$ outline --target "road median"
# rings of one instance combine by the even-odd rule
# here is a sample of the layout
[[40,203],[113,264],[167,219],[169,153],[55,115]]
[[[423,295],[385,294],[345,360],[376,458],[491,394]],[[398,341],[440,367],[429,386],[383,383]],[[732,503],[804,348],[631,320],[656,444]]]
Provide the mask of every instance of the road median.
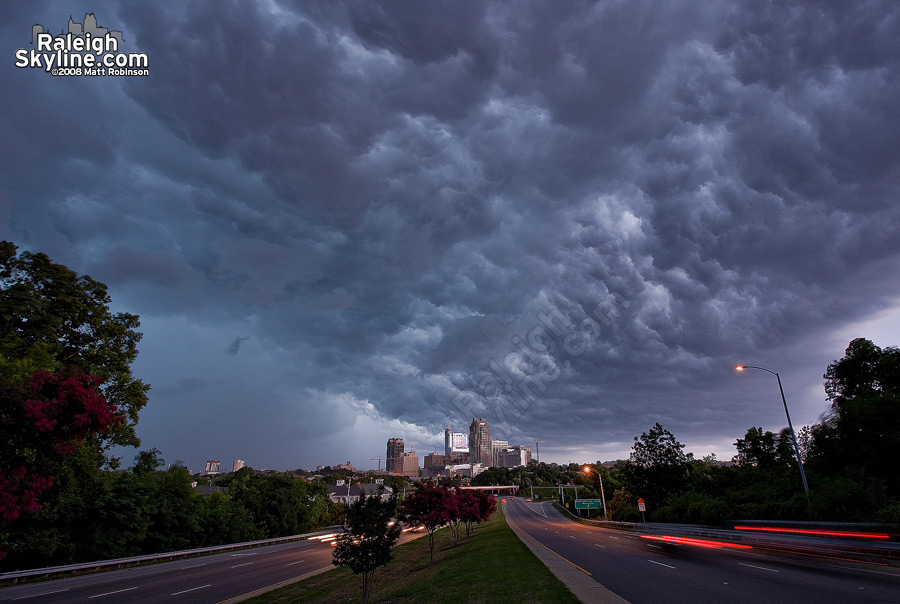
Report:
[[[506,522],[501,508],[486,522],[478,527],[472,535],[454,546],[449,531],[441,530],[436,536],[434,564],[428,565],[428,539],[418,539],[393,548],[394,559],[375,574],[371,602],[431,604],[445,604],[450,592],[454,601],[471,602],[497,602],[577,604],[580,600],[543,564],[517,536]],[[362,579],[345,568],[336,569],[246,600],[251,604],[284,604],[309,601],[325,604],[360,600]]]

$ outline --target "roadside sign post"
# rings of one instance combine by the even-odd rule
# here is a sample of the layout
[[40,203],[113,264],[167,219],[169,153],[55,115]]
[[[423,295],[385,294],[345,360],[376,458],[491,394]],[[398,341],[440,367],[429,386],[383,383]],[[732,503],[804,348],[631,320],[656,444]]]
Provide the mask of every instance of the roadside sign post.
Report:
[[642,519],[645,526],[646,528],[646,517],[645,519],[646,506],[645,502],[642,498],[638,498],[638,508],[642,515]]
[[602,499],[575,499],[575,507],[576,511],[584,509],[585,510],[602,509]]

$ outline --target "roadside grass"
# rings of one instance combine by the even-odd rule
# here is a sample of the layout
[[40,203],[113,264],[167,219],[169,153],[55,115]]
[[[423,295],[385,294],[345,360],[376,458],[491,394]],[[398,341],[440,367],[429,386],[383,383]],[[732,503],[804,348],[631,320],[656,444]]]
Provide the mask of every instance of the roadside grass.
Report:
[[[467,539],[463,538],[457,547],[452,544],[449,530],[443,529],[435,534],[434,564],[429,566],[428,535],[393,548],[393,561],[376,571],[370,602],[386,604],[446,604],[450,593],[450,600],[474,604],[504,602],[578,604],[578,600],[518,538],[506,522],[501,508]],[[347,568],[338,568],[248,600],[249,604],[284,604],[300,602],[331,604],[361,601],[361,578],[352,574]]]

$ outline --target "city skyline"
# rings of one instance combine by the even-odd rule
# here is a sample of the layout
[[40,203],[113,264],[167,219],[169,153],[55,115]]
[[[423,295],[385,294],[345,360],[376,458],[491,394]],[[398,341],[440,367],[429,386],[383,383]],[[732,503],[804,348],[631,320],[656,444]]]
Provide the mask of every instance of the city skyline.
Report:
[[[344,463],[375,468],[390,436],[423,454],[442,451],[448,422],[463,434],[473,417],[486,418],[495,439],[539,448],[543,462],[591,462],[627,458],[634,439],[658,422],[696,455],[729,460],[750,426],[778,432],[786,423],[776,378],[764,372],[735,373],[738,362],[778,371],[795,428],[814,423],[829,409],[821,376],[853,338],[866,337],[882,347],[900,345],[900,176],[899,172],[900,22],[894,2],[697,4],[689,1],[423,3],[414,11],[395,3],[134,3],[73,1],[8,4],[0,31],[7,53],[2,91],[4,152],[0,168],[0,237],[108,285],[112,311],[139,314],[143,336],[132,372],[152,387],[136,428],[142,447],[197,470],[209,459],[242,460],[254,468],[289,469]],[[148,77],[54,76],[42,69],[15,66],[16,50],[31,51],[35,25],[55,34],[88,15],[121,37],[119,53],[147,55]],[[115,450],[129,466],[137,451]]]

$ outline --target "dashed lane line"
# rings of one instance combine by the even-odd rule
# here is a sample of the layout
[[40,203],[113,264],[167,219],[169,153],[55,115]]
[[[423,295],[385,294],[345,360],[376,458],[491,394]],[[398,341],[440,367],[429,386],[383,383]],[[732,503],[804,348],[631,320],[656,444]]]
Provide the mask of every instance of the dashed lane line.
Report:
[[132,587],[115,591],[98,594],[88,597],[90,599],[108,596],[126,592],[138,589],[138,586]]
[[12,599],[11,601],[15,601],[38,597],[55,594],[62,593],[70,590],[68,588],[59,590],[44,592],[38,594],[34,594],[17,597]]
[[771,572],[778,573],[781,571],[774,569],[743,563],[738,563],[739,565],[751,568],[768,571]]
[[170,594],[170,596],[175,596],[206,588],[211,586],[211,584],[207,584],[207,585],[200,586],[181,591]]

